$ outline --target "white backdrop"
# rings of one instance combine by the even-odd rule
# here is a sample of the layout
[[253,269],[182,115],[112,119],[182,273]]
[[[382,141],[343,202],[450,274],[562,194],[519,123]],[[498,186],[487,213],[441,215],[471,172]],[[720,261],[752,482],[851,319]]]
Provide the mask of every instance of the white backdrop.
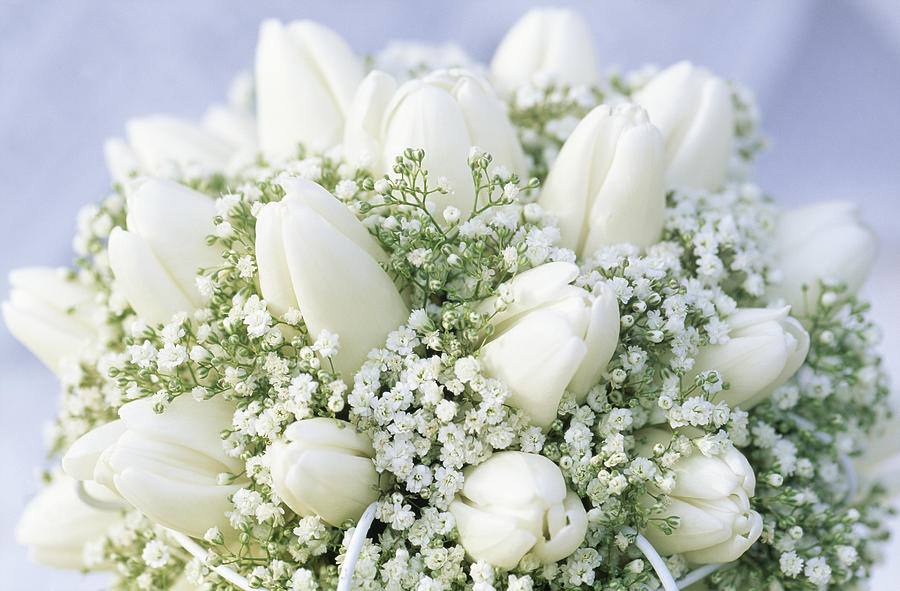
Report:
[[[126,118],[160,111],[198,118],[206,105],[223,97],[232,74],[251,65],[258,23],[265,17],[316,19],[338,30],[361,54],[379,49],[389,38],[457,40],[475,57],[487,59],[506,28],[534,1],[451,2],[351,1],[316,4],[294,1],[242,2],[238,0],[154,1],[0,0],[0,253],[0,295],[8,290],[6,275],[13,266],[69,263],[77,207],[104,195],[108,184],[100,146],[107,136],[121,135]],[[687,57],[756,90],[763,115],[763,126],[774,140],[772,149],[759,159],[757,181],[785,204],[835,198],[853,199],[863,205],[866,219],[881,237],[881,254],[867,292],[886,332],[883,350],[894,375],[900,374],[900,222],[900,6],[893,0],[826,1],[800,0],[673,2],[638,0],[622,1],[555,2],[581,9],[593,26],[601,64],[632,67],[651,61],[664,65]],[[4,426],[0,430],[3,476],[0,510],[0,573],[9,589],[77,590],[102,588],[104,579],[57,573],[28,564],[11,531],[26,500],[35,491],[34,468],[46,460],[40,427],[53,416],[58,387],[49,373],[0,327],[0,396]],[[900,574],[900,543],[887,550],[892,563],[877,573],[873,590],[897,590]]]

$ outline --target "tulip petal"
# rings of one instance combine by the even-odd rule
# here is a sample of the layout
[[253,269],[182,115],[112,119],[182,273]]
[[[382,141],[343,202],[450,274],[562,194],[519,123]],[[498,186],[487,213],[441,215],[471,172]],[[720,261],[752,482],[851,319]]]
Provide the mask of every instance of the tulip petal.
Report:
[[121,495],[153,521],[192,537],[201,538],[210,527],[217,527],[223,531],[230,531],[231,527],[226,513],[234,508],[228,498],[242,486],[238,485],[218,485],[214,482],[204,485],[172,479],[163,474],[149,472],[136,468],[127,468],[115,475],[115,484]]
[[702,87],[696,99],[696,106],[693,117],[688,128],[681,131],[680,137],[671,139],[678,142],[678,150],[670,154],[666,180],[668,186],[686,186],[716,189],[723,184],[731,155],[734,136],[733,108],[729,89],[723,80],[713,78],[707,81]]
[[175,182],[156,178],[149,178],[144,181],[133,195],[128,197],[128,230],[139,235],[192,303],[191,309],[200,307],[204,302],[195,283],[199,269],[219,266],[222,262],[219,249],[209,246],[206,239],[215,232],[214,218],[216,214],[214,202],[206,195]]
[[287,267],[287,259],[284,248],[283,217],[286,209],[281,203],[270,203],[263,207],[257,218],[255,250],[261,294],[265,300],[269,310],[277,316],[282,316],[290,308],[297,306],[297,300]]
[[471,507],[459,501],[453,501],[449,508],[455,519],[460,538],[460,542],[470,556],[475,560],[483,560],[497,567],[508,569],[514,568],[525,554],[533,547],[537,540],[534,535],[518,527],[516,520],[508,516],[494,514]]
[[224,170],[233,152],[232,146],[226,141],[215,136],[192,122],[163,115],[156,115],[143,118],[129,120],[126,125],[126,131],[131,148],[143,170],[152,174],[166,173],[169,166],[173,163],[183,170],[197,165],[204,171],[216,172]]
[[585,357],[569,384],[567,389],[575,394],[579,403],[585,403],[588,391],[598,382],[605,371],[617,347],[620,327],[618,300],[614,293],[607,286],[602,286],[597,295],[593,299],[590,320],[584,342],[587,349]]
[[83,435],[73,443],[62,458],[62,467],[66,474],[78,480],[87,481],[92,480],[94,476],[94,470],[101,453],[116,442],[125,431],[126,427],[123,421],[117,420],[95,428]]
[[559,401],[566,387],[574,376],[586,354],[587,349],[581,337],[573,335],[564,317],[551,311],[538,310],[525,316],[505,332],[484,345],[479,354],[479,358],[487,374],[506,383],[512,393],[506,401],[510,406],[524,410],[531,417],[534,424],[547,428],[556,417]]
[[359,369],[371,349],[382,345],[387,334],[406,322],[409,311],[390,278],[367,252],[340,232],[314,211],[298,204],[284,217],[282,230],[286,260],[298,305],[311,335],[318,335],[323,329],[339,334],[341,349],[333,359],[336,368],[347,381]]
[[276,20],[266,20],[261,24],[255,62],[257,113],[260,146],[266,157],[278,159],[294,158],[301,143],[311,150],[324,151],[339,142],[343,131],[344,117],[352,94],[363,75],[362,67],[350,48],[337,34],[323,26],[307,21],[293,22],[286,27]]
[[219,471],[228,471],[236,474],[242,472],[243,464],[239,459],[228,456],[224,451],[220,434],[221,430],[230,427],[234,411],[234,404],[216,396],[210,400],[198,401],[185,394],[175,398],[161,415],[153,411],[154,402],[150,399],[146,398],[127,403],[119,409],[119,415],[129,430],[133,431],[153,440],[183,447],[188,450],[195,451],[223,465]]
[[285,477],[285,484],[296,498],[300,499],[314,513],[331,525],[339,526],[348,519],[358,519],[367,506],[378,498],[378,475],[370,458],[353,456],[341,451],[332,451],[325,449],[313,449],[300,454],[294,462]]
[[348,162],[359,167],[370,169],[379,164],[378,160],[381,150],[382,123],[389,104],[397,88],[397,81],[387,73],[376,70],[369,73],[360,84],[354,96],[348,111],[344,134],[344,144],[345,156]]
[[583,542],[587,531],[588,522],[586,512],[579,496],[572,491],[568,491],[563,505],[558,506],[564,509],[564,525],[555,531],[551,528],[549,539],[539,538],[534,548],[533,552],[541,562],[547,564],[559,561],[573,553]]
[[376,454],[370,440],[364,434],[357,432],[354,426],[344,421],[322,417],[317,417],[295,422],[285,429],[284,436],[288,441],[306,444],[310,446],[325,446],[338,449],[357,456],[372,457]]
[[389,257],[364,226],[349,209],[324,188],[314,182],[299,178],[292,178],[280,182],[285,191],[285,195],[282,202],[289,206],[294,202],[302,204],[315,212],[357,245],[362,248],[378,263],[388,263]]
[[665,155],[662,137],[656,128],[649,124],[643,110],[633,105],[629,108],[617,107],[615,117],[627,117],[632,123],[632,127],[625,129],[618,137],[613,158],[603,179],[603,184],[593,196],[593,205],[590,209],[588,229],[583,245],[579,244],[579,251],[588,256],[604,245],[627,242],[644,248],[659,241],[662,232],[665,197],[663,174],[665,167]]
[[154,323],[167,323],[174,313],[184,310],[192,310],[192,301],[181,289],[142,238],[136,234],[114,227],[109,239],[108,246],[109,263],[118,286],[131,306],[142,319]]
[[75,480],[65,477],[60,477],[46,487],[27,505],[16,526],[15,535],[18,542],[29,547],[29,558],[38,563],[58,568],[81,569],[88,567],[83,558],[84,544],[102,538],[110,527],[123,519],[119,512],[98,510],[83,503],[76,493]]
[[594,43],[588,26],[582,17],[572,10],[562,8],[541,7],[530,10],[511,27],[496,50],[491,63],[491,72],[499,87],[510,93],[523,84],[540,83],[543,79],[563,85],[595,84],[597,77]]
[[471,170],[467,161],[469,149],[472,145],[463,114],[454,99],[446,90],[419,80],[411,80],[399,88],[387,110],[383,125],[382,159],[376,173],[383,174],[391,171],[395,158],[409,148],[425,149],[423,168],[429,171],[429,183],[433,188],[440,176],[447,177],[452,191],[448,194],[435,194],[431,196],[439,214],[448,204],[459,208],[466,217],[473,208],[475,196]]
[[[579,271],[576,264],[560,261],[555,261],[534,267],[519,274],[508,282],[511,293],[512,301],[505,310],[494,315],[493,324],[499,325],[537,307],[560,298],[568,289],[569,285],[577,276]],[[491,314],[495,307],[497,298],[493,297],[486,300],[478,307],[478,311],[483,314]]]

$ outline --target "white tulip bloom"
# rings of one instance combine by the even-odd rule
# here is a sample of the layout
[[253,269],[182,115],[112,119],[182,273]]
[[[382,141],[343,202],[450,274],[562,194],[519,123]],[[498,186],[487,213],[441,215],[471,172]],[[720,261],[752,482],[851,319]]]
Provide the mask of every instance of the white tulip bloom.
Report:
[[727,342],[703,347],[696,356],[694,367],[684,378],[684,384],[691,384],[695,376],[704,371],[717,370],[722,381],[730,385],[729,389],[717,392],[714,401],[724,401],[732,407],[739,406],[745,410],[761,402],[794,375],[803,363],[809,350],[809,336],[800,323],[789,315],[790,306],[778,309],[750,308],[738,310],[727,319],[730,337]]
[[[650,516],[654,521],[675,516],[679,518],[679,526],[667,535],[651,522],[642,533],[662,555],[682,554],[689,562],[696,564],[730,562],[741,556],[761,536],[762,517],[750,507],[750,499],[755,493],[755,475],[747,459],[733,446],[720,456],[705,456],[697,451],[680,459],[671,467],[675,474],[675,486],[669,495],[672,501],[663,512]],[[660,429],[648,429],[636,434],[641,455],[651,456],[654,443],[668,444],[671,439],[671,432]],[[650,506],[656,501],[648,496],[644,501]]]
[[633,101],[646,109],[653,124],[660,129],[665,140],[667,162],[666,187],[679,186],[712,190],[718,189],[724,183],[734,144],[734,110],[730,90],[726,82],[703,68],[696,67],[686,60],[673,65],[654,76],[645,86],[633,95]]
[[63,467],[67,474],[80,480],[92,480],[111,489],[155,522],[193,537],[201,537],[212,526],[218,527],[223,532],[232,530],[226,515],[233,507],[228,498],[247,481],[241,478],[231,484],[221,485],[217,481],[221,473],[240,474],[244,468],[242,461],[225,454],[219,432],[231,427],[234,405],[217,397],[206,401],[197,401],[183,394],[171,402],[162,414],[155,413],[153,400],[147,398],[127,403],[119,410],[120,419],[89,432],[75,442],[63,457]]
[[581,545],[587,530],[587,515],[580,498],[574,493],[567,490],[564,478],[558,466],[545,456],[515,451],[494,453],[483,463],[466,469],[462,491],[450,505],[449,509],[456,521],[460,543],[473,560],[483,560],[498,568],[513,569],[529,551],[543,563],[552,563],[566,558]]
[[423,78],[409,81],[398,88],[396,80],[384,72],[374,71],[365,78],[354,97],[348,116],[344,138],[345,155],[348,162],[369,168],[378,176],[391,172],[396,158],[408,148],[425,149],[424,168],[429,171],[429,185],[435,187],[439,177],[446,177],[452,191],[448,194],[433,194],[436,212],[441,212],[448,206],[453,205],[466,214],[472,210],[475,198],[475,189],[468,160],[470,150],[474,145],[493,155],[493,162],[524,178],[527,172],[524,154],[502,104],[485,80],[460,68],[432,72]]
[[565,8],[539,7],[530,10],[511,27],[496,50],[491,63],[491,74],[500,89],[508,93],[514,92],[518,87],[528,84],[542,85],[548,82],[571,86],[597,84],[598,76],[594,42],[588,25],[577,12]]
[[814,311],[822,291],[820,281],[845,283],[848,290],[840,295],[846,297],[856,293],[863,285],[873,265],[877,252],[877,240],[873,232],[861,222],[859,206],[850,202],[834,201],[796,208],[783,212],[779,218],[776,237],[777,251],[777,265],[782,274],[782,283],[769,288],[770,299],[782,298],[799,313]]
[[206,238],[214,232],[215,205],[211,198],[176,182],[155,178],[136,180],[137,188],[128,198],[127,231],[116,227],[110,235],[108,248],[109,262],[118,286],[128,302],[139,316],[147,322],[167,323],[175,313],[197,309],[203,305],[203,299],[196,284],[199,269],[222,265],[219,248],[207,245]]
[[287,442],[276,442],[271,448],[273,489],[293,511],[302,516],[316,515],[337,528],[345,521],[358,519],[368,505],[378,499],[379,477],[372,460],[375,454],[371,441],[365,435],[358,433],[351,424],[341,420],[320,417],[297,421],[286,428],[284,435]]
[[257,115],[260,147],[266,158],[279,160],[296,158],[299,143],[311,150],[324,151],[339,143],[343,134],[344,121],[352,96],[364,74],[362,62],[342,38],[333,31],[317,23],[305,20],[295,21],[285,25],[276,20],[266,20],[261,24],[255,62]]
[[372,348],[382,346],[387,335],[406,322],[409,311],[393,282],[378,262],[387,260],[387,256],[358,219],[339,201],[319,185],[302,179],[291,179],[283,183],[286,193],[282,201],[265,205],[257,218],[256,255],[262,294],[273,313],[280,315],[291,307],[299,310],[313,339],[324,330],[340,335],[340,349],[333,361],[336,369],[349,381],[361,365]]
[[665,166],[663,141],[659,131],[649,122],[645,110],[635,105],[625,103],[613,107],[601,105],[593,109],[578,125],[563,146],[549,173],[539,200],[540,205],[558,215],[561,237],[560,245],[575,250],[576,254],[587,257],[604,245],[626,242],[642,247],[657,243],[661,238],[665,200],[663,181]]
[[66,277],[67,270],[42,267],[31,267],[14,270],[9,274],[11,289],[9,300],[2,304],[2,314],[9,331],[45,364],[58,374],[63,371],[64,360],[76,354],[97,337],[98,326],[102,318],[96,318],[100,308],[94,303],[95,290]]
[[[240,145],[194,122],[166,115],[155,115],[129,120],[126,124],[127,142],[116,138],[108,140],[104,146],[107,166],[114,181],[124,184],[129,178],[137,174],[145,174],[169,177],[186,175],[191,176],[225,171],[235,152]],[[221,113],[217,113],[213,120],[221,119]]]
[[[16,528],[15,534],[17,541],[29,548],[29,559],[37,563],[57,568],[72,569],[99,568],[85,561],[84,544],[101,540],[111,527],[123,519],[120,512],[95,509],[84,503],[76,493],[76,480],[60,474],[33,499],[27,505]],[[104,493],[92,487],[88,492],[102,498]]]
[[[508,283],[511,302],[505,310],[496,314],[492,320],[495,330],[477,356],[487,375],[503,381],[512,393],[505,403],[528,413],[534,423],[546,429],[556,417],[560,399],[566,390],[574,392],[581,403],[604,372],[618,342],[619,318],[617,299],[610,289],[603,288],[595,296],[571,284],[579,272],[576,265],[563,262],[551,262],[523,272]],[[481,305],[481,311],[489,313],[497,306],[497,298],[492,298]]]

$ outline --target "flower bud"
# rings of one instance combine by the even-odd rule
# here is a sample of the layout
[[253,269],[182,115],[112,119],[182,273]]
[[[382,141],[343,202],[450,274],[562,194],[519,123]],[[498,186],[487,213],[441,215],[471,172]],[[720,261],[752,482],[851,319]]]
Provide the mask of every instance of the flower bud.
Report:
[[356,93],[348,115],[344,140],[345,156],[350,163],[370,168],[377,177],[391,172],[396,158],[409,148],[424,149],[423,167],[429,172],[429,187],[436,187],[440,177],[446,177],[450,192],[430,195],[439,213],[451,205],[457,207],[465,220],[474,207],[475,191],[468,159],[470,149],[475,146],[492,155],[494,164],[503,166],[522,177],[527,173],[524,154],[502,105],[487,82],[472,73],[458,69],[435,71],[421,79],[411,80],[398,88],[395,79],[384,72],[374,71],[367,76]]
[[658,130],[651,124],[642,108],[626,103],[613,107],[601,105],[593,109],[578,125],[565,143],[550,171],[539,200],[540,205],[558,215],[561,237],[560,245],[575,250],[577,255],[588,256],[604,245],[626,242],[642,247],[657,243],[661,236],[665,203],[663,177],[665,169],[663,141]]
[[10,273],[9,280],[12,287],[9,300],[2,304],[3,318],[10,332],[55,373],[60,374],[65,359],[78,353],[97,336],[97,315],[99,308],[94,304],[95,290],[66,277],[66,270],[41,267],[16,269]]
[[137,188],[128,198],[127,230],[114,228],[109,239],[109,262],[118,286],[130,305],[141,318],[150,323],[166,323],[176,312],[193,311],[203,305],[203,299],[196,285],[196,279],[200,269],[222,264],[218,248],[207,245],[206,237],[214,233],[215,205],[209,197],[178,183],[156,178],[136,180]]
[[272,447],[272,477],[274,490],[294,512],[304,516],[317,515],[329,524],[339,527],[346,520],[359,518],[367,506],[378,498],[379,476],[372,461],[374,451],[368,437],[356,431],[351,424],[340,420],[321,417],[301,420],[290,425],[285,431],[286,442],[276,442]]
[[[121,512],[95,509],[81,501],[76,490],[76,480],[60,474],[27,505],[20,519],[15,532],[16,540],[29,548],[29,559],[37,563],[57,568],[74,569],[97,568],[97,564],[90,564],[85,561],[84,550],[85,544],[103,539],[110,527],[122,520]],[[105,491],[95,491],[92,486],[90,494],[102,497]]]
[[528,84],[540,86],[548,82],[571,86],[596,84],[598,78],[594,42],[586,22],[577,12],[563,8],[539,7],[530,10],[511,27],[497,48],[491,63],[491,74],[500,89],[508,93],[514,92],[518,87]]
[[119,409],[120,419],[90,431],[75,442],[63,458],[63,467],[67,474],[81,480],[91,480],[107,486],[155,522],[199,539],[212,526],[218,527],[222,531],[233,531],[226,515],[233,507],[228,497],[238,490],[247,479],[240,478],[228,485],[219,485],[218,480],[219,473],[241,474],[244,463],[225,454],[220,431],[231,426],[234,406],[220,398],[199,402],[185,394],[174,399],[160,415],[154,411],[154,402],[148,398],[127,403]]
[[727,319],[730,339],[726,343],[712,345],[702,348],[696,356],[693,369],[685,376],[684,383],[690,384],[695,376],[704,371],[717,370],[723,383],[729,383],[729,389],[717,392],[714,402],[724,401],[732,407],[739,406],[746,410],[762,401],[794,375],[803,363],[809,349],[809,336],[797,320],[789,316],[790,306],[779,309],[748,308],[740,309]]
[[768,289],[770,299],[782,298],[799,314],[814,311],[822,292],[820,281],[844,283],[846,287],[843,297],[853,295],[861,288],[871,269],[877,253],[877,241],[873,232],[860,221],[860,210],[854,203],[834,201],[796,208],[783,212],[778,222],[776,238],[777,250],[777,266],[782,274],[782,282]]
[[346,114],[352,95],[363,76],[363,65],[343,39],[333,31],[317,23],[305,20],[295,21],[285,25],[276,20],[266,20],[261,24],[255,64],[257,113],[260,149],[267,158],[279,160],[296,157],[299,143],[314,151],[325,151],[340,142]]
[[166,176],[173,166],[180,172],[196,169],[201,173],[221,172],[226,168],[235,148],[229,141],[217,136],[199,125],[192,122],[165,115],[156,115],[142,118],[132,119],[126,123],[126,131],[128,142],[139,165],[139,173]]
[[667,187],[679,186],[712,190],[718,189],[724,183],[734,144],[734,116],[731,94],[726,82],[703,68],[696,67],[686,60],[673,65],[654,76],[644,87],[633,95],[633,101],[646,109],[652,122],[662,133],[665,143],[667,169],[665,178]]
[[[669,494],[672,502],[661,512],[651,515],[649,524],[642,532],[662,555],[680,554],[694,564],[729,562],[737,559],[760,537],[762,530],[762,517],[750,507],[750,498],[755,494],[755,475],[747,459],[735,447],[729,447],[727,451],[717,456],[706,456],[697,451],[676,461],[671,468],[675,474],[675,486]],[[671,440],[672,432],[661,429],[646,429],[634,435],[639,442],[638,453],[645,456],[652,455],[652,446],[659,442],[666,444]],[[653,524],[677,516],[679,523],[669,535]],[[651,507],[656,501],[649,494],[642,502]],[[650,493],[656,495],[660,492],[654,485],[649,484]]]
[[340,335],[340,350],[332,359],[337,370],[349,381],[359,368],[372,348],[382,346],[387,335],[405,323],[409,310],[390,278],[379,265],[387,256],[361,223],[345,206],[319,185],[299,178],[283,182],[286,192],[283,201],[267,204],[260,212],[257,222],[256,254],[262,294],[274,313],[281,316],[290,308],[299,308],[310,335],[319,335],[324,330]]
[[[506,309],[493,317],[494,332],[481,349],[479,359],[487,374],[502,381],[509,387],[511,394],[506,403],[527,412],[534,424],[546,429],[556,417],[560,399],[566,390],[572,391],[580,402],[584,401],[590,388],[598,382],[615,350],[619,332],[618,306],[616,298],[610,290],[603,288],[596,296],[570,284],[578,274],[577,265],[554,261],[523,272],[509,283],[512,302]],[[496,299],[492,298],[482,304],[482,311],[488,313],[495,308]]]
[[587,530],[587,515],[580,498],[574,493],[567,490],[564,478],[558,466],[545,456],[515,451],[495,453],[481,464],[466,469],[462,491],[450,505],[449,509],[455,518],[461,544],[472,559],[485,561],[496,567],[512,570],[529,551],[542,563],[552,563],[566,558],[581,545]]

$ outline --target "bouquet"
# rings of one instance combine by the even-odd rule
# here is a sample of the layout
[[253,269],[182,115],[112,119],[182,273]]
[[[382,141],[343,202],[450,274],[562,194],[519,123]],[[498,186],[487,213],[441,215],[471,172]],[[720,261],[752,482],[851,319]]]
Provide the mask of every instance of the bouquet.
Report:
[[114,190],[79,215],[73,268],[15,270],[3,312],[8,329],[58,375],[64,389],[42,491],[26,508],[16,532],[35,560],[53,567],[109,571],[111,589],[509,591],[664,589],[851,589],[865,582],[885,536],[885,494],[898,476],[875,461],[897,451],[882,439],[878,453],[862,456],[888,416],[888,382],[874,349],[880,335],[856,294],[871,267],[877,245],[852,203],[834,202],[785,211],[750,181],[752,158],[765,144],[749,92],[689,62],[601,76],[585,22],[568,10],[534,9],[511,28],[487,67],[457,48],[394,43],[365,63],[335,32],[309,21],[262,23],[253,76],[236,79],[228,105],[211,107],[201,124],[160,115],[129,121],[126,138],[105,145]]

